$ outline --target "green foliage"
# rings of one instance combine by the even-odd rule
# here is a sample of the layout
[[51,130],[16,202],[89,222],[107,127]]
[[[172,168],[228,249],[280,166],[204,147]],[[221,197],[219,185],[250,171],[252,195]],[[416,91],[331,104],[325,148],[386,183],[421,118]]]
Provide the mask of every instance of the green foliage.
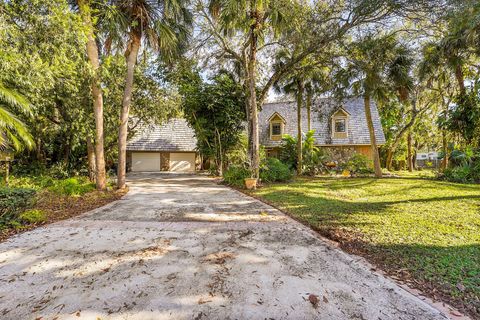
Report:
[[95,184],[88,182],[86,178],[69,178],[64,180],[60,180],[54,183],[54,185],[49,188],[49,190],[62,195],[79,196],[92,191],[95,190]]
[[279,150],[279,159],[284,163],[291,169],[296,171],[297,163],[297,142],[296,138],[292,137],[291,135],[285,134],[282,138],[282,142],[281,146]]
[[467,148],[463,150],[454,150],[450,153],[449,160],[450,166],[441,173],[437,176],[441,179],[450,181],[454,182],[467,183],[480,183],[480,150],[474,150],[471,148]]
[[9,225],[10,222],[16,220],[19,214],[28,208],[33,205],[36,192],[35,190],[26,188],[7,188],[3,187],[5,188],[0,188],[0,228],[2,228]]
[[[85,28],[79,14],[64,0],[26,0],[1,2],[0,14],[0,85],[14,93],[24,107],[27,100],[33,117],[29,118],[26,112],[15,114],[28,128],[35,141],[36,147],[35,153],[24,151],[16,156],[17,164],[24,172],[35,173],[29,169],[54,166],[61,162],[63,167],[55,177],[62,178],[86,171],[86,136],[92,137],[95,128],[90,85],[93,73],[86,57],[86,45]],[[132,129],[140,121],[161,122],[177,114],[180,101],[178,94],[159,80],[154,67],[157,57],[150,57],[150,52],[145,50],[135,70],[131,111],[133,116]],[[101,56],[101,72],[104,106],[105,155],[107,164],[110,169],[116,161],[119,112],[123,94],[126,69],[125,58],[121,51]],[[104,38],[99,35],[98,39],[101,43]],[[106,11],[95,10],[95,14]]]
[[373,173],[372,165],[372,161],[366,156],[362,154],[356,153],[345,163],[345,164],[344,168],[348,170],[353,174],[369,174]]
[[287,181],[291,179],[293,175],[292,171],[289,166],[283,163],[277,158],[267,158],[265,162],[262,165],[260,169],[260,178],[262,182],[270,183],[273,182],[283,182]]
[[224,181],[226,184],[238,187],[244,187],[244,180],[251,177],[251,171],[245,167],[232,165],[223,173],[223,177]]
[[303,152],[303,172],[307,175],[314,176],[322,172],[324,168],[323,163],[326,159],[326,155],[324,151],[320,148],[315,146],[314,131],[315,130],[311,130],[307,132],[305,138]]
[[[323,162],[326,158],[326,156],[322,149],[314,145],[315,141],[314,136],[315,130],[311,130],[306,133],[302,151],[303,157],[303,172],[308,175],[313,176],[323,171]],[[279,153],[279,159],[291,169],[296,171],[297,165],[297,139],[289,135],[284,135],[282,139],[282,144]]]
[[456,106],[449,114],[446,120],[446,127],[452,132],[457,133],[463,137],[467,144],[480,147],[480,78],[466,95],[459,95],[456,99]]
[[204,82],[201,78],[197,70],[192,70],[192,66],[187,63],[185,65],[181,65],[174,75],[170,75],[178,83],[180,92],[183,98],[182,107],[185,117],[195,131],[197,139],[197,146],[201,154],[205,157],[215,159],[217,168],[225,167],[227,154],[237,147],[240,140],[241,133],[244,129],[245,115],[245,98],[243,88],[240,84],[236,82],[232,74],[225,71],[218,72],[212,79],[211,83]]
[[46,213],[41,210],[35,209],[25,210],[22,214],[19,215],[18,220],[19,220],[24,223],[28,224],[32,224],[44,222],[46,219]]

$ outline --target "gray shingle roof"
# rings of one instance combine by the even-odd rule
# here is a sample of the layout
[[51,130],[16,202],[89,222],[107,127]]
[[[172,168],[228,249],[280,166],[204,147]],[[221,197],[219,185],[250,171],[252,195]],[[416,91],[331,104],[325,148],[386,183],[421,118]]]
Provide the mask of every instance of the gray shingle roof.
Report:
[[[340,102],[330,98],[325,98],[314,101],[312,108],[311,125],[317,145],[370,145],[370,140],[362,98],[349,98]],[[184,119],[175,118],[162,125],[144,125],[137,128],[136,133],[127,145],[127,150],[134,151],[195,151],[197,142],[194,131]],[[284,134],[297,135],[297,114],[295,102],[277,102],[275,103],[265,103],[259,115],[259,131],[261,144],[267,147],[279,146],[282,141],[272,141],[269,136],[270,132],[269,120],[276,112],[285,119],[285,127]],[[331,115],[341,108],[349,113],[348,122],[348,136],[344,139],[333,139],[331,133]],[[372,116],[378,144],[385,144],[385,139],[376,105],[372,103]],[[307,118],[306,109],[302,109],[302,123],[303,133],[307,132]]]
[[[329,98],[322,98],[315,101],[312,106],[311,119],[311,128],[316,131],[314,135],[317,145],[370,145],[370,140],[369,133],[366,121],[363,100],[362,98],[351,98],[339,101]],[[281,141],[272,141],[269,136],[270,132],[269,118],[276,112],[286,120],[284,134],[288,134],[295,137],[297,134],[297,114],[295,102],[265,103],[259,115],[259,129],[260,141],[262,145],[269,147],[281,145]],[[331,115],[341,107],[349,113],[348,124],[348,137],[344,139],[333,139],[331,133]],[[371,108],[377,144],[385,144],[385,138],[376,105],[373,102]],[[302,109],[302,130],[304,134],[307,132],[307,114],[306,109]]]
[[127,150],[134,151],[195,151],[197,140],[195,136],[194,130],[190,127],[185,119],[175,118],[162,125],[157,125],[153,124],[149,125],[140,125],[136,130],[136,132],[132,138],[128,141]]

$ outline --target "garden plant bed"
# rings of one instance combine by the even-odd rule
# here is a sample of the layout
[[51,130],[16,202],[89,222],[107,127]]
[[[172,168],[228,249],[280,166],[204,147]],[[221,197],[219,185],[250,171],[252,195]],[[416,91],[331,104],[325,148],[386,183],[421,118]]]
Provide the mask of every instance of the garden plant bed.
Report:
[[46,219],[43,222],[27,224],[17,227],[11,227],[0,230],[0,242],[4,241],[13,235],[27,231],[43,225],[70,218],[79,215],[117,200],[126,194],[127,190],[117,191],[113,190],[107,191],[92,191],[79,196],[60,195],[54,192],[46,190],[38,192],[37,196],[37,201],[32,209],[37,209],[43,211]]
[[421,291],[433,299],[447,302],[476,319],[480,319],[480,185],[459,184],[409,177],[377,180],[372,178],[356,178],[348,179],[328,178],[298,179],[291,183],[267,185],[250,194],[288,213],[297,220],[311,227],[322,235],[337,242],[347,252],[363,256],[393,278]]

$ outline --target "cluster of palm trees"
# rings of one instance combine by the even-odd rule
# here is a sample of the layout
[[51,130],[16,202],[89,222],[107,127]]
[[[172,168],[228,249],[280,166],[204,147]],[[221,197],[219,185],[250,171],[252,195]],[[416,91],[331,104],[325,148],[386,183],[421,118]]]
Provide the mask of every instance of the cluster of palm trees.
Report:
[[[140,51],[148,48],[156,52],[160,59],[174,61],[187,46],[192,32],[192,11],[196,12],[195,37],[205,34],[202,46],[207,47],[212,43],[213,56],[231,63],[246,94],[245,105],[247,111],[250,164],[253,176],[258,177],[260,162],[259,151],[258,112],[272,87],[286,93],[293,93],[296,97],[299,120],[304,104],[309,118],[314,94],[328,90],[352,93],[363,96],[373,154],[376,176],[382,176],[370,106],[372,100],[382,100],[383,96],[395,92],[402,104],[411,106],[410,121],[400,131],[387,154],[387,168],[391,164],[393,155],[403,134],[408,134],[417,116],[427,109],[417,107],[418,82],[412,78],[413,60],[411,52],[392,34],[358,35],[348,42],[346,35],[360,26],[380,22],[400,8],[395,2],[376,0],[340,1],[327,8],[320,2],[309,2],[285,0],[71,0],[72,8],[79,13],[87,38],[85,52],[91,68],[91,95],[96,127],[94,139],[89,144],[94,161],[95,180],[99,191],[106,188],[104,137],[103,93],[105,84],[102,80],[102,62],[112,53],[122,52],[126,60],[124,89],[118,126],[118,161],[117,188],[125,188],[127,133],[134,81],[134,73]],[[457,80],[460,93],[465,94],[464,66],[478,43],[479,22],[463,21],[442,40],[425,46],[419,81],[437,74],[444,69],[452,73]],[[33,141],[24,125],[10,110],[15,109],[25,114],[31,114],[31,108],[26,100],[0,83],[0,125],[3,133],[0,142],[18,149],[23,145],[32,146]],[[302,126],[298,121],[298,173],[302,174]],[[418,3],[406,1],[404,5],[411,11]],[[263,54],[269,48],[275,48],[273,57]]]
[[95,164],[97,189],[102,190],[106,189],[106,181],[104,151],[102,79],[100,74],[101,52],[99,45],[102,39],[105,50],[104,54],[108,55],[113,50],[123,50],[126,60],[127,68],[119,122],[118,137],[118,153],[117,188],[122,189],[126,186],[126,151],[129,114],[132,101],[132,96],[134,81],[134,71],[142,44],[158,52],[162,58],[168,59],[176,55],[187,40],[191,23],[191,14],[187,7],[187,1],[183,0],[156,1],[140,0],[110,0],[106,1],[76,0],[76,5],[81,16],[86,30],[87,39],[86,50],[93,74],[93,80],[91,86],[96,128],[95,137]]

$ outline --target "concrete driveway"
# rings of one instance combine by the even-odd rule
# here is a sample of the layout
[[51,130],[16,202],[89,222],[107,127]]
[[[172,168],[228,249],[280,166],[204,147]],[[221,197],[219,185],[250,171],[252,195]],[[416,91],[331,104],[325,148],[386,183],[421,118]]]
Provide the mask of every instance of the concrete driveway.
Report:
[[[210,178],[185,175],[138,174],[130,177],[130,192],[123,199],[79,217],[46,226],[14,237],[0,245],[0,319],[284,319],[446,319],[440,312],[373,271],[359,257],[347,255],[316,236],[308,229],[271,207],[231,189],[215,184]],[[313,294],[318,300],[313,299],[308,297]]]

